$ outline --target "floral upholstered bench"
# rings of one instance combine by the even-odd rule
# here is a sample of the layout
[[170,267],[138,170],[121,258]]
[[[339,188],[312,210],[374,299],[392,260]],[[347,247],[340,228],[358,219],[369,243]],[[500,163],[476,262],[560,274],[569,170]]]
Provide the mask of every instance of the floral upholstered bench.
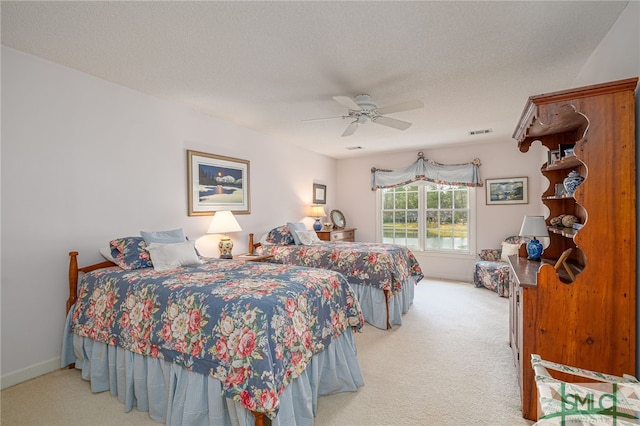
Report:
[[476,287],[483,287],[495,291],[500,297],[509,297],[509,271],[508,256],[518,254],[520,246],[525,242],[523,237],[516,236],[510,236],[503,241],[500,249],[482,249],[479,253],[480,260],[476,262],[474,270],[474,283]]

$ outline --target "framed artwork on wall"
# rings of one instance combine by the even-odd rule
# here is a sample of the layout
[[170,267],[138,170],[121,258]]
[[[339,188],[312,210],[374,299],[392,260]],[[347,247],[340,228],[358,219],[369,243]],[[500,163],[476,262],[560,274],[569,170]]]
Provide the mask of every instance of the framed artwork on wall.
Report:
[[486,197],[486,205],[501,204],[528,204],[528,177],[518,177],[516,178],[485,179]]
[[250,161],[195,151],[187,150],[188,216],[213,215],[216,211],[229,210],[236,214],[250,214],[250,192],[249,183]]
[[326,204],[326,185],[318,184],[314,183],[313,186],[313,204]]

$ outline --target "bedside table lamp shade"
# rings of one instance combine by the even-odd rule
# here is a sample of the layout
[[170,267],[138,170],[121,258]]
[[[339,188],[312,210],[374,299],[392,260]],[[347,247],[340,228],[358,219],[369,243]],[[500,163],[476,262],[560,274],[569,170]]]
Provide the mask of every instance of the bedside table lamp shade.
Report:
[[312,217],[316,218],[316,221],[313,226],[314,230],[318,231],[322,230],[323,226],[321,222],[320,223],[320,218],[325,217],[326,213],[323,206],[319,205],[312,205],[310,208],[310,212],[309,216]]
[[212,234],[222,234],[219,243],[220,258],[225,259],[232,259],[232,253],[233,243],[230,238],[226,235],[227,233],[243,231],[231,211],[219,211],[214,214],[207,233]]
[[549,237],[547,226],[543,216],[525,216],[522,225],[519,236],[524,237],[530,237],[531,239],[526,245],[529,260],[534,260],[539,261],[543,250],[542,244],[535,237]]

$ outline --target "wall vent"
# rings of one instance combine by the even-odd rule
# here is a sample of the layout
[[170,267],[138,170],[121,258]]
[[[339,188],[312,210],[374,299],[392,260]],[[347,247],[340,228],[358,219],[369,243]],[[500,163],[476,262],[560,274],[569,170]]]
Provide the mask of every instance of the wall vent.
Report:
[[473,130],[468,132],[470,136],[477,135],[486,134],[494,132],[493,131],[493,130],[489,128],[490,129]]
[[364,148],[360,146],[352,146],[350,147],[346,147],[347,150],[359,150]]

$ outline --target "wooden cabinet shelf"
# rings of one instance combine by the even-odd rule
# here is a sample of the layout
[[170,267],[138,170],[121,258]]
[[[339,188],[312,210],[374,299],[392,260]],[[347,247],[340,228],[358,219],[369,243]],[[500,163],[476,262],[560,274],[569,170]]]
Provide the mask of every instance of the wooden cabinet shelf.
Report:
[[576,155],[568,155],[570,156],[565,156],[551,165],[548,165],[543,168],[543,171],[561,170],[572,169],[583,165]]
[[551,226],[547,228],[550,233],[551,233],[560,235],[567,238],[572,238],[577,234],[578,230],[572,228],[564,227],[557,227]]
[[[541,165],[540,172],[549,182],[549,187],[539,196],[550,213],[547,219],[550,244],[544,249],[542,262],[531,262],[524,258],[510,257],[510,341],[519,378],[523,417],[537,421],[537,393],[530,355],[536,354],[549,361],[619,376],[626,374],[636,375],[636,186],[635,93],[638,77],[624,80],[530,97],[514,133],[520,151],[527,152],[532,143],[537,141],[550,150],[573,149],[573,155],[566,155],[553,163]],[[585,179],[572,196],[556,196],[556,185],[561,184],[571,170],[576,170]],[[562,214],[571,214],[590,226],[579,229],[550,226],[550,219]],[[580,380],[571,376],[558,374],[557,378],[564,381]]]

